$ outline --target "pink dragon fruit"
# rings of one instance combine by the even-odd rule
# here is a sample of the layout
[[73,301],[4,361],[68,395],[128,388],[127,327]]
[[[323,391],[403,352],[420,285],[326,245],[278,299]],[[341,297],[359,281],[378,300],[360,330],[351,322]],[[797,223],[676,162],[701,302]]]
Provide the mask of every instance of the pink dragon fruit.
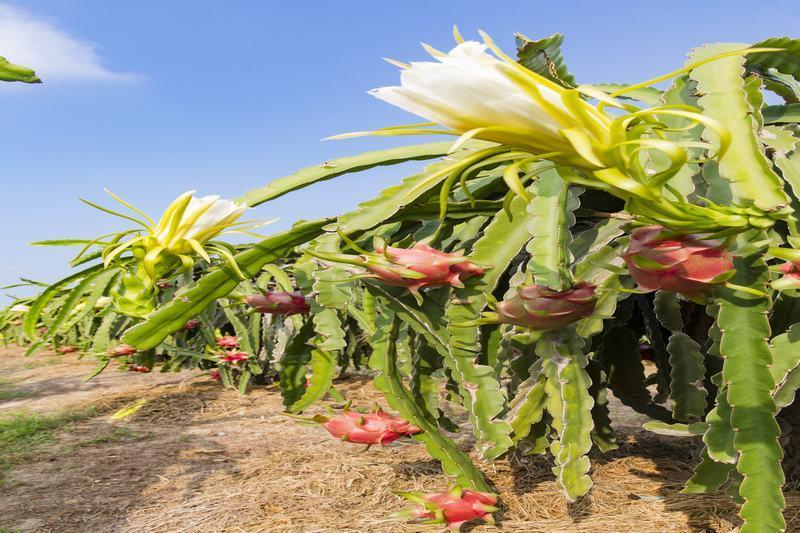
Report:
[[120,344],[110,349],[106,354],[110,357],[120,357],[133,355],[137,352],[136,348],[130,345],[126,344]]
[[783,291],[786,290],[795,290],[800,289],[800,262],[789,261],[787,262],[771,268],[783,274],[783,276],[771,283],[772,288]]
[[66,346],[62,346],[57,349],[58,353],[63,354],[69,354],[78,351],[78,348],[74,346],[70,345],[64,345]]
[[150,368],[146,366],[133,364],[128,367],[128,370],[132,372],[144,373],[148,373],[151,372],[151,368]]
[[367,257],[363,255],[364,261],[363,266],[373,273],[374,277],[389,285],[406,287],[411,291],[416,293],[422,288],[428,286],[450,285],[456,287],[463,287],[463,282],[471,277],[484,274],[484,269],[472,263],[463,255],[463,251],[448,253],[435,249],[424,243],[417,243],[411,248],[377,247],[375,256]]
[[227,349],[234,349],[240,347],[239,341],[237,336],[221,336],[217,341],[217,346]]
[[623,255],[630,274],[644,291],[664,290],[681,294],[692,299],[703,301],[714,285],[723,283],[734,274],[732,255],[728,252],[726,241],[718,239],[705,239],[700,235],[677,235],[667,231],[662,226],[654,225],[634,230],[631,234],[629,246]]
[[329,418],[318,414],[314,419],[325,427],[331,435],[344,441],[353,443],[371,445],[379,444],[384,445],[399,439],[404,436],[409,436],[421,432],[420,428],[412,425],[407,421],[378,409],[373,412],[366,414],[350,411],[346,411],[334,418]]
[[426,523],[435,524],[445,523],[453,530],[458,530],[462,524],[474,520],[482,520],[490,524],[494,524],[492,513],[498,510],[496,506],[497,498],[494,494],[470,490],[456,486],[446,493],[398,492],[399,495],[417,504],[416,508],[396,513],[395,517],[409,518],[409,517],[426,519]]
[[581,281],[566,291],[556,291],[542,285],[531,285],[518,287],[514,296],[497,304],[496,308],[497,322],[525,327],[535,330],[549,330],[561,327],[588,316],[593,312],[596,303],[595,286]]
[[250,359],[250,355],[244,352],[228,352],[228,353],[220,357],[220,360],[225,363],[236,363]]
[[283,291],[272,291],[261,294],[250,295],[245,298],[246,303],[260,313],[275,314],[288,316],[298,314],[306,314],[310,312],[310,307],[305,296],[297,292],[292,293]]
[[210,371],[209,370],[209,375],[212,379],[216,381],[220,381],[222,380],[222,376],[220,371],[215,369]]
[[201,324],[200,320],[195,319],[191,319],[187,321],[186,321],[182,328],[183,329],[187,331],[193,331],[199,328]]

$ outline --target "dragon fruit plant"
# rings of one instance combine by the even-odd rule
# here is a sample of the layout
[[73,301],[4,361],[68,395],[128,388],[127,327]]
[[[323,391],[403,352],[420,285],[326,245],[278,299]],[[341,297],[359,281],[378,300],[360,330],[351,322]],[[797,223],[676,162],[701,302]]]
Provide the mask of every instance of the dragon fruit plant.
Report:
[[[301,188],[352,172],[412,161],[435,160],[353,210],[333,218],[298,222],[290,229],[235,251],[223,264],[209,263],[189,240],[162,242],[149,230],[128,241],[112,236],[93,257],[89,251],[78,262],[95,264],[26,301],[23,332],[33,342],[40,325],[59,335],[70,311],[43,310],[57,298],[68,308],[94,293],[99,275],[142,281],[113,292],[150,305],[147,313],[131,312],[113,336],[164,367],[197,366],[208,370],[218,365],[218,336],[235,334],[247,355],[243,377],[272,376],[279,382],[287,412],[300,414],[325,398],[335,378],[346,368],[368,366],[393,413],[419,431],[412,434],[461,489],[459,495],[418,495],[412,516],[456,525],[465,520],[488,519],[496,505],[492,483],[447,432],[457,428],[446,413],[463,410],[476,442],[474,452],[487,462],[512,454],[550,454],[558,487],[569,501],[583,497],[592,487],[590,451],[616,448],[607,392],[648,417],[647,430],[696,440],[700,459],[684,493],[724,491],[741,504],[742,532],[785,530],[782,455],[780,418],[796,410],[800,271],[800,227],[794,208],[800,199],[800,69],[800,40],[773,38],[751,45],[720,43],[693,48],[686,64],[663,76],[629,85],[579,83],[563,62],[561,34],[537,40],[517,36],[517,56],[511,59],[491,39],[465,40],[456,32],[456,45],[448,52],[427,48],[434,60],[401,63],[400,85],[378,89],[372,94],[430,122],[343,135],[448,135],[449,141],[404,146],[326,161],[247,192],[239,204],[253,208]],[[343,420],[343,435],[386,435],[362,416]],[[276,291],[302,294],[308,309],[279,312]],[[190,318],[202,321],[196,333],[180,329]],[[765,105],[765,91],[776,94],[783,104]],[[161,290],[154,283],[176,279],[176,287]]]

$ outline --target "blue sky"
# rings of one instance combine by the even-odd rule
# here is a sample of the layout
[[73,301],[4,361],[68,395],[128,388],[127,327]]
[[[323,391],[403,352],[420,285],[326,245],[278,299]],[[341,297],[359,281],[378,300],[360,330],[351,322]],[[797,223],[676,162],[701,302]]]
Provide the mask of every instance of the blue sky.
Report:
[[[424,59],[420,40],[446,50],[452,45],[451,26],[456,23],[468,38],[479,28],[488,31],[506,50],[513,51],[513,31],[540,38],[558,31],[566,34],[565,52],[570,68],[582,82],[635,82],[678,67],[691,47],[714,41],[751,42],[779,34],[800,37],[800,3],[791,0],[646,3],[642,2],[432,1],[269,1],[139,0],[132,2],[100,0],[46,0],[0,4],[0,54],[36,69],[46,83],[34,86],[0,84],[3,127],[0,136],[2,194],[0,198],[0,287],[24,276],[51,282],[68,272],[69,250],[28,247],[26,243],[38,239],[93,236],[126,226],[78,202],[78,197],[107,202],[101,189],[105,186],[156,216],[173,197],[186,190],[233,197],[296,169],[336,157],[409,141],[405,139],[319,141],[330,134],[414,121],[412,117],[365,94],[368,89],[397,82],[397,69],[379,59],[385,56],[403,60]],[[337,214],[368,198],[410,169],[392,168],[346,177],[291,195],[254,209],[253,216],[280,219],[269,231],[283,229],[297,219]]]

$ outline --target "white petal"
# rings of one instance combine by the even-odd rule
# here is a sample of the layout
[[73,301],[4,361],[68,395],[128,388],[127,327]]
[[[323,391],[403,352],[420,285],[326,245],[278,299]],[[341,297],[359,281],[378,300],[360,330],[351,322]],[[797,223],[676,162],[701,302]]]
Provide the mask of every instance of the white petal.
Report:
[[224,226],[228,225],[236,220],[247,208],[245,205],[229,200],[223,199],[219,199],[219,196],[207,196],[199,199],[198,206],[204,206],[209,203],[213,203],[209,209],[202,214],[187,232],[185,236],[186,239],[196,238],[202,232],[207,232],[211,231],[211,235],[206,235],[203,240],[207,240],[224,230]]
[[[491,126],[503,126],[525,131],[529,135],[560,144],[564,142],[558,131],[564,126],[534,99],[500,70],[501,61],[488,54],[486,45],[473,41],[467,41],[458,45],[447,56],[438,57],[438,61],[412,62],[410,68],[401,71],[401,87],[386,87],[372,91],[374,96],[422,117],[462,132],[475,128]],[[559,93],[542,84],[538,89],[546,100],[563,109]]]

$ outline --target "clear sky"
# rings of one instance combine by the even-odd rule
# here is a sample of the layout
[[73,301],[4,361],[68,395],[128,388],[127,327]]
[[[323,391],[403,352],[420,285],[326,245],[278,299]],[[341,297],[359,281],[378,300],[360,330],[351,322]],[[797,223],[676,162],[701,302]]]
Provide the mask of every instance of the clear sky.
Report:
[[[416,121],[410,116],[365,94],[368,89],[397,83],[397,69],[380,59],[390,57],[406,61],[425,59],[420,40],[446,50],[452,45],[451,26],[456,23],[466,37],[476,37],[475,29],[486,29],[505,50],[513,51],[513,31],[535,38],[558,32],[566,33],[565,52],[569,66],[581,82],[638,82],[680,66],[689,48],[713,41],[753,42],[770,36],[800,36],[800,3],[796,0],[723,0],[655,2],[412,0],[393,1],[307,0],[302,2],[175,0],[44,0],[0,3],[0,55],[38,70],[44,85],[1,84],[0,175],[0,287],[24,276],[50,282],[67,273],[68,249],[26,247],[27,242],[47,238],[91,237],[126,226],[78,202],[78,197],[111,203],[101,190],[105,186],[154,215],[185,189],[232,197],[302,167],[329,159],[415,139],[319,141],[330,134]],[[268,230],[284,229],[296,219],[332,215],[351,208],[397,180],[408,169],[390,168],[341,178],[257,207],[253,216],[282,219]]]

